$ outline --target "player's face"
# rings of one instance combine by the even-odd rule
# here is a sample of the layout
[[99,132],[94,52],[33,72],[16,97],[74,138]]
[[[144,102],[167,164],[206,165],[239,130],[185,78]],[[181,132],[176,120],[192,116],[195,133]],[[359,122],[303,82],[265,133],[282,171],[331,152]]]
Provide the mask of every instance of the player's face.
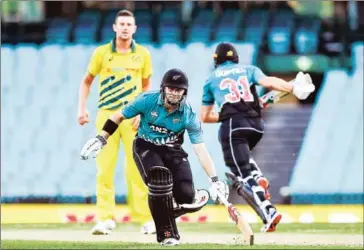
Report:
[[169,102],[169,103],[174,104],[178,104],[182,99],[185,92],[185,90],[180,88],[165,87],[165,93],[166,97]]
[[135,21],[134,17],[126,16],[120,16],[118,17],[117,17],[116,21],[113,25],[113,29],[115,33],[116,31],[116,36],[117,38],[121,38],[123,40],[128,40],[132,39],[133,34],[136,32],[136,28]]

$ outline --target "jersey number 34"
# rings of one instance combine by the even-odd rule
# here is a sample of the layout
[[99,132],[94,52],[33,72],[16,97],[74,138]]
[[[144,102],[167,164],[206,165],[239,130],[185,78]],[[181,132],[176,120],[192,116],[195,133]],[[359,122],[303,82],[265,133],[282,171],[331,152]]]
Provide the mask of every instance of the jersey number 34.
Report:
[[225,101],[229,102],[230,103],[234,103],[239,102],[241,98],[242,99],[246,102],[250,102],[254,101],[254,97],[252,94],[250,90],[250,86],[247,80],[246,76],[240,76],[237,81],[233,79],[229,78],[226,78],[221,81],[219,85],[220,89],[223,90],[228,88],[229,92],[229,93],[225,95]]

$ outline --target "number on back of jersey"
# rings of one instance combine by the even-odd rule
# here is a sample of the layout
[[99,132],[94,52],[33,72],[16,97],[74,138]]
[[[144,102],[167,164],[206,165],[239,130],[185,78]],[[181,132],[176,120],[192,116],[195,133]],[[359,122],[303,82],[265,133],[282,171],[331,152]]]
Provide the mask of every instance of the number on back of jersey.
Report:
[[225,78],[220,82],[219,86],[221,90],[228,89],[229,93],[224,96],[226,102],[233,103],[239,102],[242,98],[245,102],[252,102],[254,101],[254,97],[252,93],[251,94],[250,86],[248,80],[246,76],[240,76],[237,81],[231,78]]

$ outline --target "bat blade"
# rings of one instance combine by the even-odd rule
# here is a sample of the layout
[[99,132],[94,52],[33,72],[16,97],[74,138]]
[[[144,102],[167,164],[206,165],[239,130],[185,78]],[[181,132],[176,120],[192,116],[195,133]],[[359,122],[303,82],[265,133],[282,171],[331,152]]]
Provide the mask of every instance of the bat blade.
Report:
[[248,222],[245,220],[235,206],[231,205],[229,205],[228,210],[230,217],[235,223],[241,232],[245,241],[248,242],[249,242],[250,245],[254,245],[254,234],[252,229]]

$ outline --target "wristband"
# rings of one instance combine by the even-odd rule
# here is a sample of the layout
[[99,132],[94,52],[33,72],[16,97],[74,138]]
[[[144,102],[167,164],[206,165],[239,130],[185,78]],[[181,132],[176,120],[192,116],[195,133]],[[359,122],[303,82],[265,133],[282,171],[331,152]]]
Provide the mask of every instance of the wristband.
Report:
[[115,123],[115,122],[110,119],[108,119],[105,123],[102,129],[103,130],[106,132],[111,136],[117,129],[119,125]]
[[218,176],[214,176],[210,178],[212,182],[217,182],[218,180]]

